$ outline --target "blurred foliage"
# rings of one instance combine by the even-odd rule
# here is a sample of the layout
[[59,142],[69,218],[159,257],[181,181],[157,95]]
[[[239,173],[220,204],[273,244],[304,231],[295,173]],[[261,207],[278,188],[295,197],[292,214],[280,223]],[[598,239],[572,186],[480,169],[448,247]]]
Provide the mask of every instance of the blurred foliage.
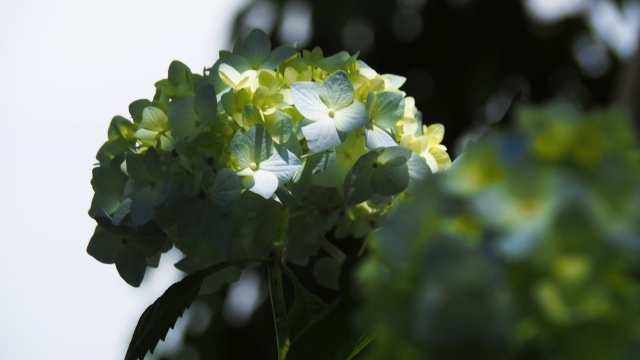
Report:
[[433,176],[420,194],[394,213],[373,236],[372,252],[357,273],[364,305],[359,310],[360,323],[378,335],[367,358],[374,359],[496,359],[635,359],[640,341],[640,288],[637,277],[640,252],[640,154],[635,134],[626,115],[618,110],[604,110],[583,114],[563,102],[542,108],[520,108],[516,114],[514,127],[490,132],[469,147],[447,172]]
[[[345,49],[351,52],[361,51],[360,58],[382,73],[387,72],[407,77],[403,90],[413,97],[427,122],[445,123],[449,135],[443,144],[452,149],[455,142],[472,127],[479,127],[500,120],[515,92],[522,89],[525,101],[535,103],[558,98],[567,99],[584,108],[609,104],[614,96],[622,64],[618,57],[605,50],[598,55],[601,63],[588,71],[583,70],[575,52],[583,39],[599,49],[602,44],[584,18],[574,17],[553,23],[539,23],[529,17],[521,0],[455,0],[437,1],[415,0],[347,0],[253,0],[238,16],[234,25],[235,33],[244,33],[257,26],[271,32],[272,41],[279,45],[302,40],[302,45],[319,46],[329,55]],[[287,21],[291,16],[299,16],[297,21]],[[300,9],[308,11],[308,22]]]

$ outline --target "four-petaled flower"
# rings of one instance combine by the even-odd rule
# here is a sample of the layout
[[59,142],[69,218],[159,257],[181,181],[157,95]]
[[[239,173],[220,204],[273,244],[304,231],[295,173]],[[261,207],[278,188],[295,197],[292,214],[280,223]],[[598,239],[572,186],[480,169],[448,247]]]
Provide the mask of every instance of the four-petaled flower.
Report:
[[346,137],[348,132],[363,127],[370,122],[364,105],[355,99],[354,88],[346,73],[342,71],[337,71],[326,78],[322,83],[310,82],[299,82],[292,84],[291,89],[293,100],[297,109],[305,118],[302,128],[303,135],[307,140],[307,144],[310,150],[316,153],[332,149],[341,144]]

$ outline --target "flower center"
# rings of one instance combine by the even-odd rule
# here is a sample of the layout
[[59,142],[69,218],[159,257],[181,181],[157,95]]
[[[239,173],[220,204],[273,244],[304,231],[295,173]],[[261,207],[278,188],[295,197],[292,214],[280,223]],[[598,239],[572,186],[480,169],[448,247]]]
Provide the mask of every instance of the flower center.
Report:
[[335,110],[333,109],[329,109],[329,113],[328,114],[330,118],[334,118],[335,114]]
[[255,162],[251,162],[249,166],[251,170],[255,171],[258,167],[256,163]]

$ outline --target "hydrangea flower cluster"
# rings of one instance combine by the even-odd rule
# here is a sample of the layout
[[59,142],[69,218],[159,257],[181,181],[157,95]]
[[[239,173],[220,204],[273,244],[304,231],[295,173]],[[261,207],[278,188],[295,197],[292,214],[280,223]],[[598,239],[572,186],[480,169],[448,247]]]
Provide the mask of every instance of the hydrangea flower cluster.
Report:
[[[405,79],[399,76],[377,73],[354,55],[343,52],[326,57],[319,48],[301,53],[293,46],[283,46],[272,50],[268,35],[256,29],[244,39],[236,42],[232,51],[221,51],[219,60],[202,75],[194,74],[182,63],[175,61],[169,67],[168,77],[155,83],[156,91],[154,98],[134,101],[129,108],[131,120],[116,115],[109,128],[108,140],[97,153],[98,165],[93,171],[92,185],[95,193],[89,214],[99,223],[87,251],[101,262],[115,264],[121,276],[131,285],[138,286],[142,281],[146,267],[156,265],[160,254],[176,245],[186,256],[176,266],[184,271],[192,272],[226,259],[266,253],[271,245],[274,208],[290,207],[287,260],[303,263],[321,247],[332,247],[323,236],[333,228],[338,237],[364,237],[394,203],[412,193],[418,183],[432,173],[444,171],[451,162],[441,141],[445,130],[440,124],[425,126],[413,99],[400,90]],[[239,274],[231,270],[222,273],[223,281],[233,280]],[[333,248],[333,263],[339,266],[341,254]],[[323,282],[331,287],[332,279]]]
[[564,103],[542,108],[522,108],[517,113],[515,126],[490,132],[467,148],[446,173],[431,177],[429,185],[399,209],[372,236],[374,247],[358,273],[363,305],[359,311],[365,328],[378,335],[368,359],[487,358],[602,358],[633,359],[640,341],[638,304],[640,300],[637,271],[640,254],[640,153],[636,136],[628,117],[619,110],[603,110],[584,115]]

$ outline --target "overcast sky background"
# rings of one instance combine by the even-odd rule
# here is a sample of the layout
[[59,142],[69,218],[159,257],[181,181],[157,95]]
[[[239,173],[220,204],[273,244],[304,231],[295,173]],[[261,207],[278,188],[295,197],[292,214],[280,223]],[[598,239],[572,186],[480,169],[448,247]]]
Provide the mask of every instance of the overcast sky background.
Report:
[[228,40],[233,13],[248,1],[190,0],[179,2],[164,0],[56,1],[25,0],[1,2],[0,9],[0,252],[0,359],[118,359],[123,357],[138,317],[178,276],[171,265],[178,257],[164,259],[159,269],[148,273],[141,288],[132,288],[119,278],[115,266],[101,264],[85,253],[96,223],[87,215],[93,192],[89,184],[96,151],[106,139],[108,125],[114,114],[129,117],[128,106],[133,100],[153,97],[155,82],[167,76],[167,69],[173,59],[181,60],[198,73],[215,62],[219,50],[230,48]]

